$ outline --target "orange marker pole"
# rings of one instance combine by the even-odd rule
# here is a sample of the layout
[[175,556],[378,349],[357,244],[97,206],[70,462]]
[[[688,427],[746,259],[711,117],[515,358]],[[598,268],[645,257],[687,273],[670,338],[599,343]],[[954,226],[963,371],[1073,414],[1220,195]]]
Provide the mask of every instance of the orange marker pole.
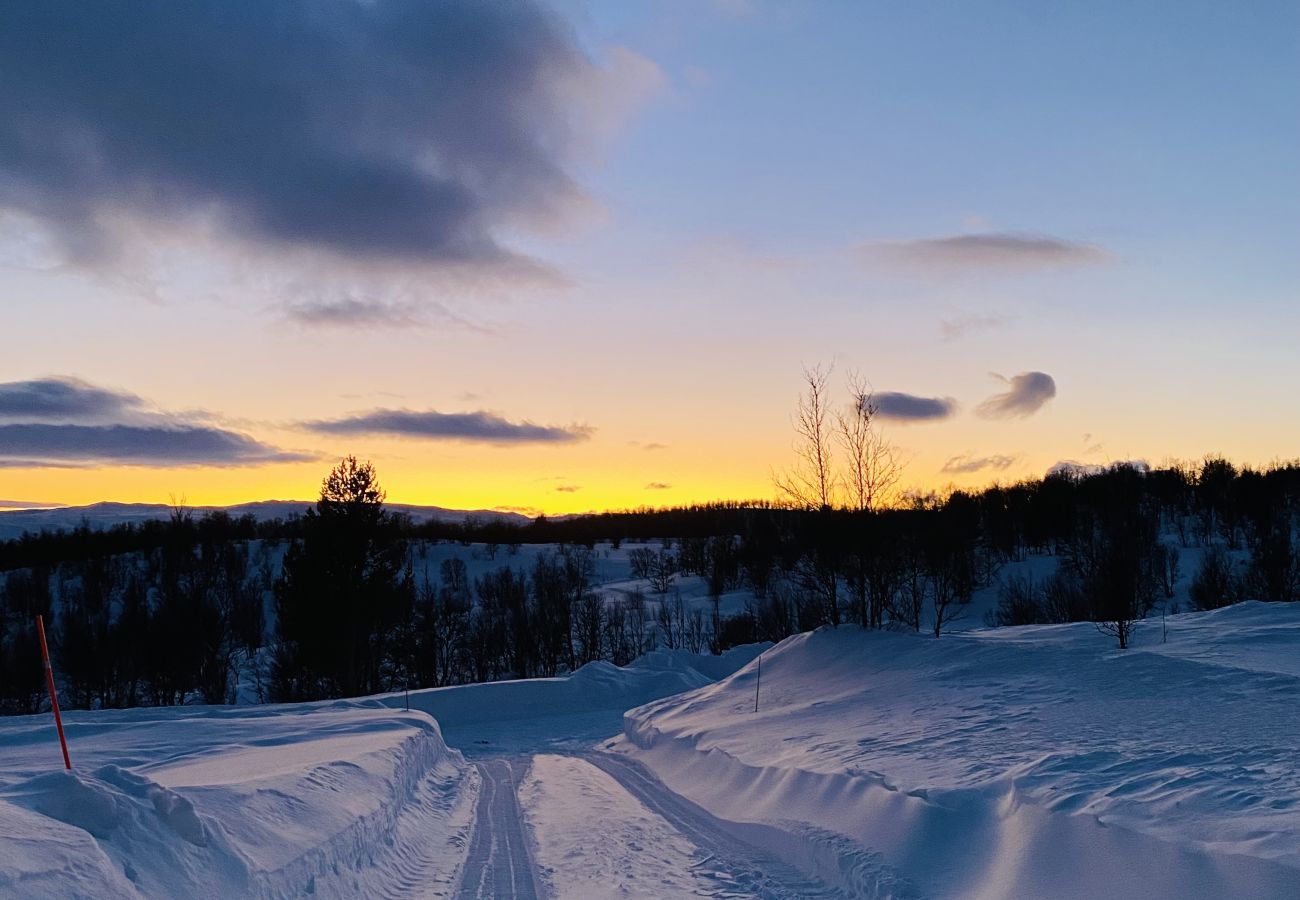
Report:
[[66,769],[71,770],[70,759],[57,698],[57,693],[50,660],[43,621],[43,616],[38,614],[37,619],[38,629],[49,695]]

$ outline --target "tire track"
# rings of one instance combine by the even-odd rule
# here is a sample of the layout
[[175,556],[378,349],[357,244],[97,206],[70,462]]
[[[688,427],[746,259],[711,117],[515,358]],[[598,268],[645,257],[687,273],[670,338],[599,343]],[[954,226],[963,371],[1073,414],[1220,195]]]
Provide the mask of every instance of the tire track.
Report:
[[529,764],[527,757],[491,759],[475,764],[482,778],[475,822],[463,871],[461,886],[456,895],[460,900],[539,900],[543,895],[524,829],[522,814],[517,801],[517,779]]

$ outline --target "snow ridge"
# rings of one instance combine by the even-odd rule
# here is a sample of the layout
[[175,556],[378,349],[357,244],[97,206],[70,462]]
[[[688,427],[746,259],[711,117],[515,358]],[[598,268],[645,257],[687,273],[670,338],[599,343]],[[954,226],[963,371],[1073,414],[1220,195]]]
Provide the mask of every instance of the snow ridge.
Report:
[[1282,897],[1300,894],[1300,819],[1295,778],[1300,727],[1288,712],[1300,679],[1288,672],[1300,647],[1293,639],[1252,645],[1248,666],[1229,664],[1243,631],[1256,632],[1271,620],[1278,635],[1297,635],[1299,605],[1245,603],[1240,610],[1171,617],[1168,643],[1149,627],[1139,647],[1121,655],[1087,624],[974,632],[941,639],[828,629],[791,638],[763,656],[759,713],[753,712],[758,667],[753,663],[722,682],[629,711],[620,747],[653,769],[665,784],[724,820],[772,825],[790,836],[789,860],[855,896],[1066,897]]

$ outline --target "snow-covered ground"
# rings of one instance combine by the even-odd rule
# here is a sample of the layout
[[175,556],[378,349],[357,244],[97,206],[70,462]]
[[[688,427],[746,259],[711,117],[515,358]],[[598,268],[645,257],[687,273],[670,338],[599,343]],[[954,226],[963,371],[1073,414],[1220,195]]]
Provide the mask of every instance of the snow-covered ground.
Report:
[[567,677],[420,691],[396,694],[345,702],[285,706],[74,712],[67,717],[76,772],[63,774],[51,724],[46,716],[0,719],[0,895],[24,897],[387,896],[530,897],[1177,897],[1300,897],[1300,719],[1293,710],[1300,679],[1300,605],[1249,603],[1209,613],[1184,614],[1140,625],[1134,648],[1121,653],[1089,624],[967,631],[941,637],[826,628],[767,649],[742,648],[720,659],[660,651],[624,669],[597,662]]
[[184,708],[70,713],[64,718],[76,769],[64,773],[48,717],[21,717],[0,721],[0,895],[45,897],[111,897],[352,896],[420,887],[431,895],[449,891],[460,865],[455,843],[463,845],[471,820],[473,785],[460,754],[447,748],[430,717],[351,702],[256,708]]
[[622,749],[652,769],[666,785],[724,819],[774,825],[788,832],[827,879],[857,891],[880,879],[929,897],[1300,897],[1300,721],[1294,706],[1300,687],[1300,604],[1247,603],[1216,611],[1170,617],[1166,642],[1158,619],[1141,625],[1135,647],[1123,653],[1088,624],[977,631],[933,639],[844,628],[792,637],[728,680],[628,712]]
[[499,754],[513,747],[586,747],[617,732],[627,707],[706,684],[751,660],[761,648],[755,646],[712,658],[671,651],[651,654],[625,669],[596,662],[567,677],[428,690],[328,703],[246,707],[190,707],[68,712],[64,716],[75,772],[64,773],[50,716],[0,718],[0,896],[45,897],[450,896],[462,889],[484,772],[444,743],[440,719],[477,755]]

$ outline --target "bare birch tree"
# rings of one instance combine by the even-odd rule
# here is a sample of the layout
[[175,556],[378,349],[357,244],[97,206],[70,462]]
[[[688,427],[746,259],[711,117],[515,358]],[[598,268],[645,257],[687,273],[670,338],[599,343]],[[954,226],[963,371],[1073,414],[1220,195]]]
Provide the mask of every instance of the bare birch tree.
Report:
[[848,380],[850,399],[847,409],[835,412],[835,435],[845,455],[843,482],[849,506],[860,511],[871,511],[887,505],[901,476],[901,465],[892,445],[882,434],[876,419],[878,409],[867,381],[859,373],[850,373]]
[[796,460],[794,466],[785,472],[774,476],[775,485],[779,496],[791,505],[808,509],[829,509],[834,503],[837,486],[832,459],[832,435],[829,423],[830,411],[828,407],[828,380],[831,369],[816,365],[804,368],[805,389],[799,398],[794,419],[795,436],[794,445]]

